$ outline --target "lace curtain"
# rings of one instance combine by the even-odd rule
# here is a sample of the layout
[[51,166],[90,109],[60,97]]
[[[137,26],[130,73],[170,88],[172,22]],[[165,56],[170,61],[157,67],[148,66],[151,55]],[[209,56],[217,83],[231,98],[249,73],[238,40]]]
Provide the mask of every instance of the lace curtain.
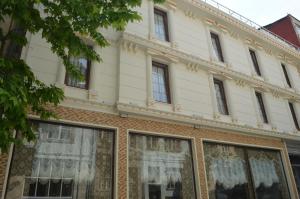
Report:
[[[210,199],[226,199],[253,198],[262,199],[266,198],[279,199],[288,199],[290,198],[281,161],[280,153],[276,151],[249,148],[218,144],[208,143],[204,144],[205,159]],[[249,183],[253,181],[253,185]]]
[[[43,123],[38,123],[38,139],[34,146],[30,145],[15,148],[8,185],[7,194],[6,199],[19,199],[23,197],[63,198],[81,198],[92,199],[96,197],[112,198],[113,160],[113,133],[108,131],[104,131],[75,127]],[[104,157],[109,161],[103,162]],[[18,155],[23,153],[24,157]],[[27,162],[26,166],[22,162]],[[30,156],[30,159],[25,158]]]
[[[130,134],[129,163],[129,199],[138,199],[142,198],[147,199],[158,198],[195,199],[195,188],[192,158],[190,142],[186,140],[180,140],[168,138]],[[175,144],[169,144],[171,143],[177,143]]]

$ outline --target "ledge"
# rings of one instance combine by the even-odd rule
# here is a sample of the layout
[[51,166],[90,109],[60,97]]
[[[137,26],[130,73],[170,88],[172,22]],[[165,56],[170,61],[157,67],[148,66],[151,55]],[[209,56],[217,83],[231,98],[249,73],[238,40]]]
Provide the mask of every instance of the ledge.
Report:
[[178,113],[163,111],[134,105],[122,103],[117,103],[117,109],[121,115],[126,115],[130,117],[130,115],[135,116],[142,116],[150,118],[159,119],[164,119],[167,121],[171,121],[179,123],[188,125],[197,126],[197,128],[216,129],[222,130],[228,132],[236,132],[249,135],[250,134],[254,136],[265,136],[274,138],[285,139],[300,141],[300,134],[275,131],[251,127],[247,125],[239,125],[235,123],[228,123],[220,121],[207,119],[200,117],[190,116]]

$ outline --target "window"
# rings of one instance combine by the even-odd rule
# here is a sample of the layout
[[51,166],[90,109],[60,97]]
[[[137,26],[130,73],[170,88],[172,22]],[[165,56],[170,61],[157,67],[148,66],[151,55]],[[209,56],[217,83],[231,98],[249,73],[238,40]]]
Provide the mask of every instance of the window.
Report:
[[292,86],[288,75],[287,70],[285,65],[281,63],[282,68],[285,78],[286,82],[291,89]]
[[153,62],[152,71],[152,77],[153,93],[154,99],[159,102],[167,103],[171,103],[170,96],[169,81],[168,70],[168,66],[166,65],[155,62]]
[[261,119],[264,123],[268,123],[268,120],[264,104],[263,98],[261,93],[257,92],[255,92],[256,97],[258,106],[259,106],[259,111]]
[[[35,145],[15,146],[8,181],[6,196],[7,199],[13,198],[34,199],[44,198],[47,199],[61,199],[84,198],[88,199],[99,198],[113,198],[113,184],[114,174],[113,163],[114,159],[113,148],[114,133],[107,130],[94,129],[55,124],[45,123],[35,123],[38,130],[38,138]],[[68,142],[57,142],[62,139],[65,140],[65,137],[69,138]],[[65,132],[68,132],[66,136]]]
[[295,126],[297,130],[300,130],[298,121],[295,110],[294,109],[293,103],[289,102],[289,106],[294,122]]
[[290,154],[290,160],[293,171],[294,177],[296,182],[298,193],[299,195],[300,193],[300,156],[298,155]]
[[[143,198],[152,199],[196,199],[194,172],[192,155],[191,144],[189,140],[170,138],[166,137],[150,136],[140,135],[142,134],[131,133],[129,136],[129,143],[136,143],[133,145],[131,144],[129,150],[129,199],[139,199]],[[158,147],[154,150],[147,147],[148,140],[157,140]],[[170,147],[179,147],[175,150],[170,150]],[[174,143],[174,146],[170,146],[170,143]],[[133,138],[134,142],[130,142]]]
[[155,33],[156,37],[161,40],[164,41],[169,41],[168,24],[167,13],[163,11],[156,8],[154,10]]
[[261,74],[259,66],[256,55],[255,51],[254,51],[250,49],[249,50],[250,54],[253,66],[254,66],[255,71],[258,76],[261,76]]
[[65,84],[72,87],[80,88],[84,89],[88,89],[89,83],[89,77],[91,61],[84,57],[79,56],[81,57],[72,57],[70,60],[78,69],[82,75],[83,77],[83,79],[79,79],[72,77],[68,74],[66,74]]
[[217,34],[211,32],[210,35],[211,33],[211,38],[213,50],[213,54],[218,61],[223,62],[224,62],[223,54],[222,51],[220,42],[219,37]]
[[214,79],[214,83],[216,96],[217,104],[219,112],[224,115],[229,115],[229,113],[227,105],[226,97],[224,88],[223,83],[223,82],[217,79]]
[[227,198],[234,199],[253,199],[251,198],[260,199],[268,198],[277,199],[290,199],[290,197],[281,158],[279,151],[262,149],[241,147],[229,145],[210,143],[204,143],[204,151],[207,179],[208,183],[209,197],[211,199],[223,199]]

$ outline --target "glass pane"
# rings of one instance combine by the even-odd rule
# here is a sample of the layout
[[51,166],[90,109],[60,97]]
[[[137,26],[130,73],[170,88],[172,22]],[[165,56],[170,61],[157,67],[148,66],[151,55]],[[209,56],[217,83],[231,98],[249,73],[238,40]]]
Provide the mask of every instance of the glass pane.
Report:
[[[18,199],[28,196],[32,198],[42,197],[49,198],[60,198],[65,197],[65,199],[74,198],[78,198],[93,199],[97,197],[104,198],[112,198],[113,174],[113,133],[107,131],[57,125],[44,123],[39,123],[39,138],[34,146],[23,146],[15,148],[12,160],[11,170],[8,181],[7,193],[6,198],[11,199],[15,198]],[[57,136],[48,136],[52,132],[56,132]]]
[[83,80],[82,78],[81,80],[73,77],[69,75],[67,81],[67,85],[70,86],[81,88],[86,88],[87,84],[86,80],[88,73],[88,60],[84,57],[72,57],[70,60],[72,64],[74,64],[76,66],[83,76]]
[[262,150],[250,149],[248,152],[249,159],[255,190],[256,198],[259,199],[271,198],[274,199],[288,199],[290,198],[283,169],[280,154],[279,152]]
[[233,146],[222,145],[218,144],[205,143],[204,146],[205,162],[209,193],[209,199],[246,199],[250,198],[249,187],[249,178],[247,173],[247,169],[244,150]]
[[225,103],[225,99],[224,101],[225,96],[222,96],[222,90],[221,92],[222,87],[221,89],[220,84],[216,83],[215,84],[215,88],[217,103],[218,109],[221,114],[225,115],[227,114],[226,107],[227,105]]
[[152,78],[153,92],[153,96],[156,101],[167,103],[168,102],[167,89],[166,81],[168,81],[165,77],[165,69],[164,69],[160,67],[153,66],[152,73]]
[[161,14],[155,13],[155,34],[158,39],[165,41],[167,40],[166,35],[164,22],[164,18]]
[[182,140],[176,139],[151,136],[147,136],[134,134],[130,134],[129,143],[130,143],[129,154],[129,199],[139,199],[143,198],[148,199],[195,199],[195,188],[191,148],[190,142],[186,140]]

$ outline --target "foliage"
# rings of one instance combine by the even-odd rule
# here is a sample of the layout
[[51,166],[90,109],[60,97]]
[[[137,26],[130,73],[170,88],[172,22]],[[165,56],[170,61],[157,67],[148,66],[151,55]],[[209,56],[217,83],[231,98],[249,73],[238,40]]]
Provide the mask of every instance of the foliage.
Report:
[[[50,44],[52,51],[62,59],[68,73],[77,78],[82,78],[81,74],[69,60],[69,56],[76,56],[81,54],[92,60],[101,61],[100,55],[82,41],[79,35],[87,36],[94,40],[97,45],[104,47],[108,45],[107,41],[101,33],[101,28],[106,28],[111,27],[118,31],[122,31],[126,26],[128,22],[141,20],[141,16],[135,11],[135,7],[140,6],[142,0],[36,0],[1,0],[0,5],[0,93],[0,149],[7,150],[11,143],[21,143],[23,139],[30,141],[36,138],[27,117],[30,111],[44,119],[55,116],[51,111],[46,108],[46,105],[52,105],[57,106],[63,98],[63,91],[53,85],[47,85],[37,79],[36,78],[28,65],[18,56],[7,53],[10,45],[21,48],[27,44],[27,38],[25,32],[29,32],[33,34],[40,33],[45,40]],[[22,132],[22,136],[17,138],[13,136],[14,132]],[[155,3],[160,3],[165,0],[154,0]],[[10,25],[5,26],[5,23]]]

